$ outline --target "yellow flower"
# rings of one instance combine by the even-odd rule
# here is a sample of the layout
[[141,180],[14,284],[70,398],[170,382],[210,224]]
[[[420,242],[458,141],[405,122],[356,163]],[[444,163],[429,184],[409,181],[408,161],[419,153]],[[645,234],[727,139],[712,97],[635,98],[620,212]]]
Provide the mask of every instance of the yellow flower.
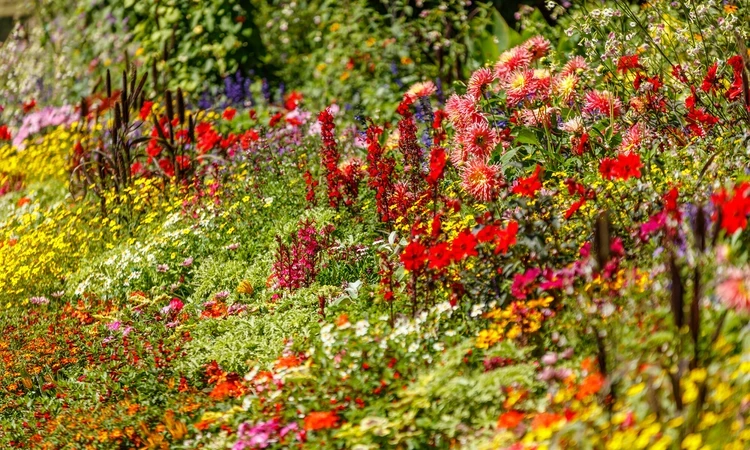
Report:
[[697,450],[700,448],[702,441],[701,435],[697,434],[690,434],[682,441],[681,448],[685,450]]

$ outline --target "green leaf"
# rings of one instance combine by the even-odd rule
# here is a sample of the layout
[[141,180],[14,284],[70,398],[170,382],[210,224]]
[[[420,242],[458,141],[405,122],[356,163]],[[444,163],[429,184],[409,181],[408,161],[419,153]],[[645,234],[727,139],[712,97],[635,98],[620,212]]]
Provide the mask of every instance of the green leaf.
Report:
[[476,43],[472,46],[483,61],[493,61],[497,59],[501,53],[524,40],[518,33],[510,27],[496,9],[492,9],[491,16],[491,24],[488,28],[480,30],[476,33]]
[[519,131],[516,136],[515,141],[522,144],[539,145],[540,143],[536,135],[532,130],[524,128]]

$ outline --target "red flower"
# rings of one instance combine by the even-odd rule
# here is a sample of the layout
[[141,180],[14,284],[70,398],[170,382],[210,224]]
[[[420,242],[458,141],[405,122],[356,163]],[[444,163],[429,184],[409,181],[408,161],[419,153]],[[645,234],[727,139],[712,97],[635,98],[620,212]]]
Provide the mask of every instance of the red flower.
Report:
[[497,423],[497,427],[501,429],[514,429],[520,424],[524,417],[524,413],[515,410],[511,410],[502,414],[499,418]]
[[583,155],[587,147],[589,138],[589,134],[585,132],[579,137],[574,137],[571,141],[573,145],[572,149],[574,154],[578,156]]
[[152,109],[154,102],[152,101],[144,101],[144,103],[139,112],[139,118],[143,121],[145,121],[149,116],[152,110]]
[[36,101],[33,99],[29,101],[24,103],[22,107],[23,109],[23,113],[25,114],[29,112],[33,109],[34,109],[36,105]]
[[537,165],[533,174],[528,177],[518,179],[515,185],[511,190],[513,193],[533,198],[538,190],[540,190],[542,186],[541,180],[542,166]]
[[716,74],[718,66],[716,62],[708,69],[706,76],[705,76],[701,85],[701,89],[705,92],[712,92],[717,90],[719,86],[718,81]]
[[446,162],[446,153],[443,148],[437,147],[431,151],[429,168],[430,166],[430,172],[427,178],[428,183],[432,184],[436,184],[442,176],[443,172]]
[[641,174],[640,169],[643,166],[640,160],[640,156],[634,152],[630,152],[625,154],[620,154],[616,159],[612,158],[605,158],[601,161],[599,170],[601,175],[607,179],[619,179],[626,180],[632,177],[640,178]]
[[585,197],[581,197],[580,199],[575,202],[569,207],[564,216],[565,219],[567,220],[580,209],[580,208],[586,201]]
[[620,154],[618,157],[618,161],[620,168],[621,177],[625,180],[629,179],[631,177],[640,178],[641,174],[640,169],[643,166],[641,162],[640,157],[637,153],[632,152],[624,154]]
[[623,73],[627,72],[628,70],[641,68],[638,59],[638,54],[634,55],[627,55],[620,57],[617,66],[617,71]]
[[296,109],[300,102],[303,98],[303,96],[300,92],[296,91],[292,91],[287,97],[285,101],[285,108],[290,111]]
[[476,248],[477,240],[473,233],[469,230],[464,230],[455,237],[451,243],[451,250],[452,256],[455,260],[459,260],[467,256],[475,256],[478,254]]
[[730,195],[726,190],[722,189],[711,196],[711,200],[717,209],[712,216],[712,220],[716,221],[720,219],[720,225],[728,234],[732,234],[738,230],[743,229],[747,226],[747,216],[750,212],[750,200],[746,195],[750,189],[750,183],[741,183],[735,190],[734,195]]
[[11,140],[12,138],[10,131],[8,129],[7,125],[4,125],[0,126],[0,140]]
[[427,258],[425,245],[424,246],[417,241],[411,241],[405,248],[400,257],[400,259],[406,269],[411,271],[420,269],[424,264]]
[[174,172],[174,166],[170,160],[166,158],[159,160],[159,166],[165,174],[169,177],[173,177],[175,173]]
[[743,230],[747,225],[747,216],[750,211],[750,201],[745,197],[744,192],[737,192],[732,198],[721,206],[721,225],[730,236],[738,230]]
[[228,121],[232,121],[235,116],[237,111],[233,108],[231,107],[227,107],[224,111],[222,115],[223,118]]
[[335,411],[327,411],[325,412],[309,412],[304,419],[304,429],[308,431],[327,429],[338,427],[339,418]]
[[498,231],[496,240],[497,244],[494,253],[497,254],[501,253],[505,254],[510,247],[516,243],[516,238],[518,230],[518,223],[515,221],[510,221],[507,226],[505,230],[500,230]]
[[175,157],[175,161],[180,168],[184,170],[190,167],[191,161],[189,157],[184,155],[180,155]]
[[273,115],[269,121],[269,126],[272,127],[279,123],[282,117],[282,115],[281,113],[277,113]]
[[131,165],[131,176],[135,176],[138,175],[143,172],[143,166],[141,162],[137,161]]
[[681,65],[677,64],[679,65],[672,66],[672,76],[683,83],[688,83],[688,79],[685,75],[684,70]]
[[495,240],[500,229],[494,225],[487,225],[477,232],[476,237],[479,243],[486,243]]
[[448,243],[439,243],[430,248],[429,253],[429,262],[428,267],[432,269],[441,269],[448,266],[451,261],[451,254]]
[[255,142],[259,140],[259,134],[254,129],[250,129],[243,133],[240,137],[240,144],[243,150],[248,150],[250,147],[252,142]]

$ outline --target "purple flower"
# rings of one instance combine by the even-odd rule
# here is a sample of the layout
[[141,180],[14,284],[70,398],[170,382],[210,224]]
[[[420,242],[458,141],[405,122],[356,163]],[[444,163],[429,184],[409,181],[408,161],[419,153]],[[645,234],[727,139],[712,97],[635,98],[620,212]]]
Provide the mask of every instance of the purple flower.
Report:
[[241,313],[247,310],[247,306],[243,304],[237,303],[233,303],[228,309],[227,314],[230,315],[236,315]]
[[553,365],[558,361],[558,357],[557,354],[551,352],[547,352],[541,359],[542,364],[549,366]]
[[182,266],[185,267],[189,267],[193,264],[194,260],[194,258],[192,257],[188,257],[182,262]]
[[46,297],[42,296],[34,296],[36,297],[32,297],[28,300],[33,304],[40,305],[45,305],[49,303],[49,301]]
[[157,266],[157,272],[164,273],[166,273],[168,270],[169,272],[169,266],[166,264],[160,264],[158,265]]

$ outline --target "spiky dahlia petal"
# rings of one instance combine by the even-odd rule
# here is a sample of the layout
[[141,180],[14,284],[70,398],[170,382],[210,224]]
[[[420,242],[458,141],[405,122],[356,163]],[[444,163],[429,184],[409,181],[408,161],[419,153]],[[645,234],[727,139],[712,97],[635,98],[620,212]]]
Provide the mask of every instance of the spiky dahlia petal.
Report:
[[591,91],[586,94],[584,102],[583,111],[584,115],[593,116],[618,117],[621,113],[622,107],[622,103],[619,98],[607,91]]
[[551,42],[542,36],[538,35],[533,37],[526,42],[524,46],[529,52],[532,56],[533,59],[538,59],[542,57],[547,55],[551,47]]
[[477,200],[484,202],[492,201],[498,195],[500,184],[500,166],[488,164],[483,159],[477,158],[473,158],[466,166],[461,174],[462,181],[461,185],[464,190]]
[[494,149],[497,144],[498,140],[496,131],[488,125],[486,121],[474,123],[469,127],[459,137],[460,141],[464,146],[469,154],[477,157],[486,158]]
[[487,86],[491,84],[495,79],[495,75],[492,69],[486,68],[481,68],[473,73],[468,83],[467,94],[476,99],[481,98],[483,93]]
[[518,70],[527,69],[532,59],[532,55],[525,47],[515,47],[503,53],[494,67],[496,76],[499,80],[504,81],[514,72]]

